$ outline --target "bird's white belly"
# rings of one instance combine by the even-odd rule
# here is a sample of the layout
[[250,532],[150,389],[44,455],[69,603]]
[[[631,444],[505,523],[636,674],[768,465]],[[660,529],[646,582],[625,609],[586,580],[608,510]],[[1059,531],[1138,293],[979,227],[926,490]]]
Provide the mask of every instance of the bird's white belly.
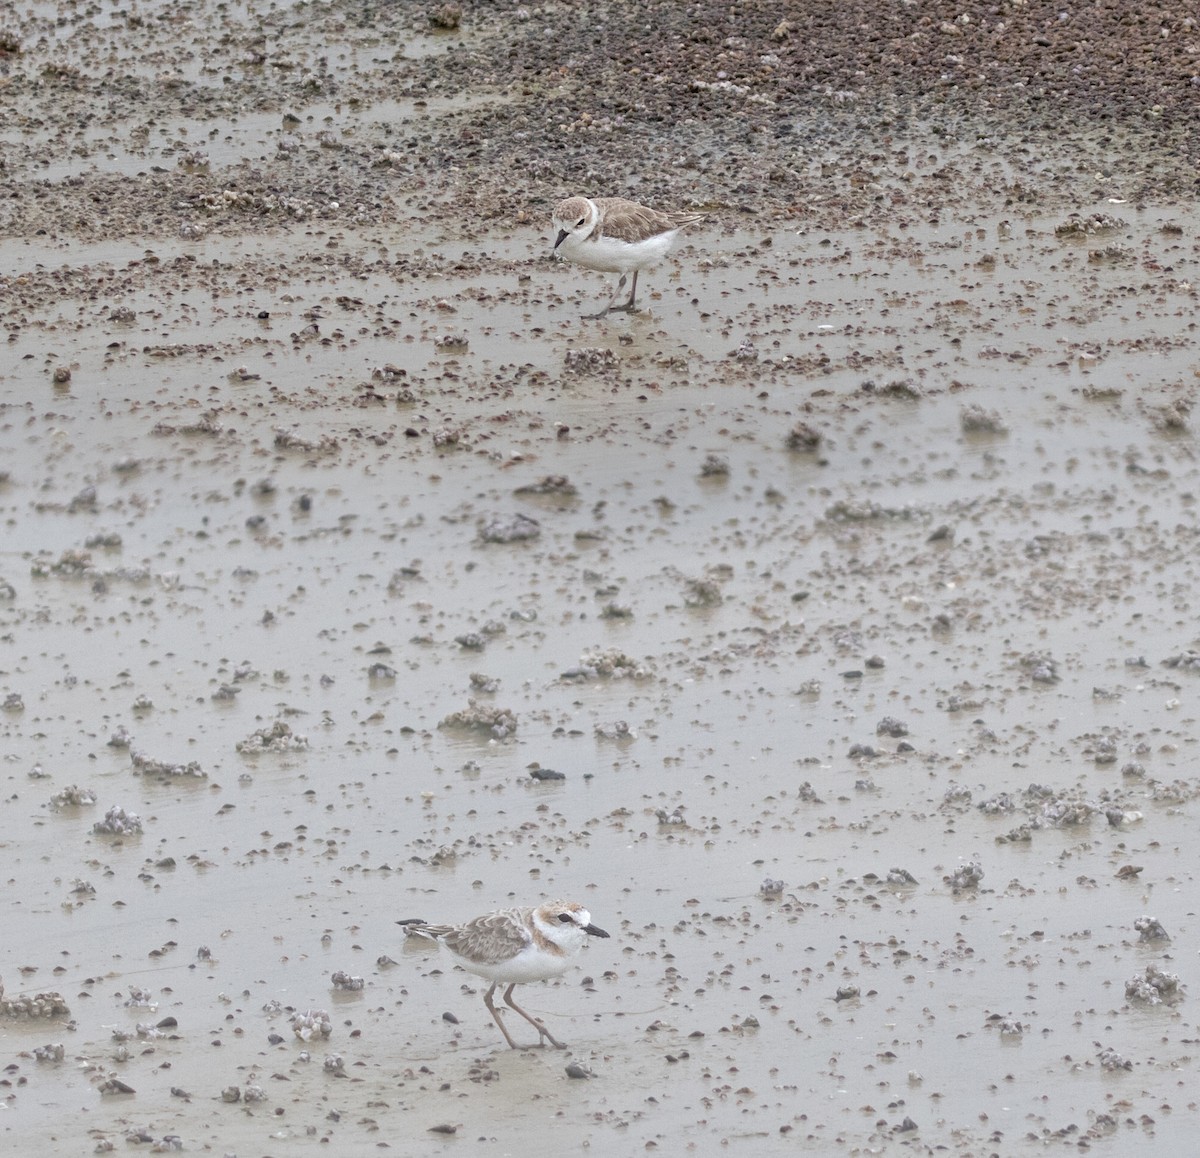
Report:
[[564,257],[586,267],[607,272],[627,273],[647,268],[661,261],[670,249],[678,230],[672,230],[640,242],[630,243],[606,236],[595,240],[588,238],[581,241],[573,237],[566,238],[559,248]]
[[519,984],[542,980],[564,974],[573,963],[569,955],[560,956],[534,952],[532,947],[503,962],[492,964],[474,962],[455,954],[455,959],[467,970],[490,981],[506,984]]

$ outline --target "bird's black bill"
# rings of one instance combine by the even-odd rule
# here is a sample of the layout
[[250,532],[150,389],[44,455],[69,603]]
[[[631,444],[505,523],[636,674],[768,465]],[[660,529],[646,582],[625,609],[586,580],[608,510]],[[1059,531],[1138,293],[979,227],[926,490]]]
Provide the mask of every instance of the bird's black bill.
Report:
[[561,228],[554,243],[553,249],[556,250],[563,241],[569,236],[568,231]]
[[610,934],[592,923],[584,927],[584,932],[592,936],[604,938],[609,938]]
[[403,926],[424,925],[429,923],[425,920],[420,918],[406,918],[395,921],[399,925]]

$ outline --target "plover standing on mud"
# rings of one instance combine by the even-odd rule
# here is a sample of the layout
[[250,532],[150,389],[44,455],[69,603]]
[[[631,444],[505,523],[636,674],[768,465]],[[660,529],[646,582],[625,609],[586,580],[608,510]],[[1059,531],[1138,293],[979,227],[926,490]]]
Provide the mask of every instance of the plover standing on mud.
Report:
[[[659,263],[670,249],[680,229],[700,222],[705,215],[682,212],[660,212],[622,198],[590,198],[575,196],[561,202],[553,212],[552,223],[556,230],[554,254],[592,269],[620,274],[612,299],[599,313],[585,317],[600,318],[612,311],[634,311],[638,272]],[[628,300],[619,306],[617,301],[631,272],[633,278]]]
[[483,1001],[512,1049],[520,1048],[508,1032],[492,1000],[497,986],[506,985],[503,1001],[538,1030],[540,1047],[544,1039],[557,1048],[567,1048],[548,1031],[544,1024],[517,1005],[512,996],[515,985],[557,977],[567,970],[590,936],[607,938],[610,934],[591,923],[590,912],[575,902],[553,901],[534,907],[507,908],[455,925],[436,925],[413,919],[397,922],[404,926],[406,937],[421,937],[444,945],[463,968],[491,981]]

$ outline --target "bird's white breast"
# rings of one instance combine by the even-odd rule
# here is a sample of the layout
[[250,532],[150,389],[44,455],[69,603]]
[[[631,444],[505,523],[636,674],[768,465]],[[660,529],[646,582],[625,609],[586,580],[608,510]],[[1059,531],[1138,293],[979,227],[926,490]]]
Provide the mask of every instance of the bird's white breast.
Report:
[[586,267],[607,272],[627,273],[647,268],[660,262],[670,249],[678,230],[670,230],[632,244],[609,236],[579,238],[571,233],[558,247],[563,257]]

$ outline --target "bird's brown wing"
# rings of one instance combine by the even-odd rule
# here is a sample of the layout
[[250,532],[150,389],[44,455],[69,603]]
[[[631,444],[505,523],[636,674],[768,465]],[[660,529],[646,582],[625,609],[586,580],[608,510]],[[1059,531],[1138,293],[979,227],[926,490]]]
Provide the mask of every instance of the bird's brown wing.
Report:
[[622,198],[597,198],[593,201],[601,211],[603,218],[592,235],[596,239],[602,236],[610,237],[633,244],[675,228],[677,223],[668,215]]
[[431,932],[436,929],[436,938],[458,955],[483,964],[492,965],[507,961],[522,951],[532,940],[525,922],[529,909],[510,909],[478,917],[458,926],[427,926]]

